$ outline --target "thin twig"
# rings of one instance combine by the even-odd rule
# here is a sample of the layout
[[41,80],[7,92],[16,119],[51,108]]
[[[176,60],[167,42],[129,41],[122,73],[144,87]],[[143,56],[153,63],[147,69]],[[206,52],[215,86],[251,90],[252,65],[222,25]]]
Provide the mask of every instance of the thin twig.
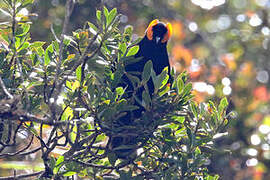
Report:
[[0,85],[2,88],[5,94],[11,99],[13,99],[14,98],[12,94],[10,94],[5,85],[1,77],[0,78]]
[[41,171],[37,172],[28,174],[20,175],[16,175],[16,177],[12,176],[4,177],[0,177],[0,180],[12,180],[19,179],[28,178],[28,179],[33,176],[37,176],[44,172],[45,171]]

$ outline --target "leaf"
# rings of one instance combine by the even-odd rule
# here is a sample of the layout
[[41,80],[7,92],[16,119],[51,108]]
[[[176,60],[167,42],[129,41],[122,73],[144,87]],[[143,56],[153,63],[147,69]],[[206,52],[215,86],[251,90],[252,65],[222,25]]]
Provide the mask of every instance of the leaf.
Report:
[[158,93],[159,97],[160,97],[169,92],[170,91],[170,87],[169,86],[165,86],[165,88],[164,88]]
[[184,83],[181,77],[179,76],[177,79],[177,93],[180,94],[182,93],[184,85]]
[[72,89],[72,83],[71,82],[67,80],[66,83],[66,87],[69,87],[67,88]]
[[96,35],[98,30],[98,28],[93,24],[91,22],[87,22],[88,26],[89,26],[89,30],[92,34]]
[[67,107],[61,117],[62,122],[63,121],[66,121],[72,118],[73,116],[73,109],[69,107]]
[[30,45],[30,43],[29,42],[25,42],[18,51],[18,52],[29,47]]
[[189,149],[192,149],[193,145],[193,140],[194,136],[190,128],[186,127],[186,131],[190,142],[189,147]]
[[195,103],[196,102],[191,101],[190,105],[191,109],[192,112],[195,118],[199,117],[198,116],[198,109]]
[[82,72],[82,66],[81,65],[77,67],[79,68],[76,69],[76,76],[78,81],[81,82]]
[[215,175],[215,176],[208,175],[206,178],[206,180],[218,180],[219,179],[219,175]]
[[73,171],[69,171],[65,173],[64,172],[63,176],[68,177],[68,176],[72,176],[78,173]]
[[221,99],[223,100],[220,101],[220,103],[218,107],[218,111],[220,115],[220,117],[228,105],[228,102],[226,97],[225,97]]
[[115,8],[113,9],[112,9],[108,15],[107,20],[107,25],[110,25],[112,21],[113,21],[117,14],[117,9]]
[[15,37],[15,48],[18,49],[20,47],[21,43],[21,38]]
[[121,95],[123,95],[125,91],[124,91],[123,87],[117,87],[115,91],[116,91],[117,95],[123,96]]
[[122,106],[121,109],[118,110],[125,111],[133,111],[139,109],[139,107],[138,106],[130,105],[124,105],[126,106]]
[[109,13],[108,9],[107,9],[104,5],[103,10],[105,17],[108,17]]
[[111,165],[114,166],[117,159],[117,155],[116,157],[115,153],[108,153],[108,158]]
[[128,74],[126,74],[128,78],[131,82],[134,88],[136,88],[140,82],[140,79],[137,77],[127,73]]
[[60,171],[59,170],[63,164],[62,162],[64,162],[64,156],[59,156],[55,164],[55,166],[53,170],[53,173],[56,174]]
[[50,58],[50,54],[48,53],[53,53],[53,46],[51,43],[46,49],[45,51],[44,64],[46,66],[50,63],[51,59]]
[[23,30],[24,31],[20,34],[16,36],[22,36],[26,35],[29,31],[30,28],[30,24],[23,23],[25,24],[22,25]]
[[185,96],[189,94],[190,94],[190,92],[192,88],[192,83],[189,83],[184,87],[183,92],[183,96]]
[[128,52],[126,56],[131,56],[136,54],[139,50],[139,46],[137,45],[132,47],[131,47]]
[[70,133],[70,139],[72,143],[74,143],[76,139],[78,127],[77,129],[77,123],[75,123],[73,129],[72,127],[72,131]]
[[140,61],[140,59],[141,61],[143,57],[141,57],[135,58],[134,56],[131,56],[127,57],[123,57],[119,60],[121,61],[125,64],[123,65],[126,66],[130,64],[133,64]]
[[73,39],[72,36],[63,35],[65,36],[63,36],[64,40],[65,41],[63,41],[66,46],[67,46],[71,43],[69,42],[74,42],[72,43],[77,44]]
[[160,74],[155,78],[154,82],[155,92],[156,92],[160,89],[164,87],[167,83],[169,79],[168,71],[168,67],[165,67],[161,73],[162,74]]
[[143,90],[142,96],[142,100],[143,98],[142,104],[145,108],[146,109],[148,110],[150,106],[151,102],[151,98],[148,92],[144,91]]
[[145,64],[142,74],[142,80],[144,84],[147,83],[151,76],[151,72],[153,67],[152,61],[150,60]]
[[97,10],[96,13],[97,20],[101,22],[101,11],[99,10]]
[[121,52],[121,56],[123,56],[126,52],[127,48],[126,43],[120,43],[119,46],[119,51]]
[[125,42],[130,42],[132,38],[131,38],[133,30],[133,27],[129,25],[125,27],[124,34],[124,38]]
[[36,41],[32,43],[31,43],[30,47],[36,48],[41,47],[42,49],[42,46],[47,42],[40,41]]
[[22,4],[23,8],[24,7],[30,4],[33,4],[34,0],[24,0]]
[[177,121],[182,124],[185,120],[185,117],[183,116],[175,116],[172,118],[176,121]]

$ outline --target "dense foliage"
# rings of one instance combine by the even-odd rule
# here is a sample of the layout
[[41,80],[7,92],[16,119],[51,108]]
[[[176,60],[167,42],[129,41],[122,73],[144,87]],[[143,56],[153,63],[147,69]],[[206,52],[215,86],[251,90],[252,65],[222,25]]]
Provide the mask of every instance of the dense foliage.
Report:
[[[92,23],[87,21],[82,28],[69,32],[68,29],[75,2],[71,0],[67,0],[62,30],[60,34],[56,33],[53,26],[51,26],[52,41],[36,41],[31,39],[31,18],[35,14],[23,13],[30,7],[34,0],[3,0],[1,11],[5,16],[5,22],[1,23],[0,36],[0,144],[1,169],[16,169],[15,173],[11,174],[7,171],[1,172],[1,176],[12,176],[18,178],[36,176],[43,178],[59,178],[75,176],[86,177],[96,179],[110,179],[114,178],[127,179],[218,179],[219,175],[210,175],[207,166],[216,148],[214,141],[227,134],[226,129],[230,120],[226,111],[228,104],[226,98],[222,98],[217,106],[211,101],[198,103],[193,101],[192,86],[185,71],[179,74],[171,73],[175,80],[168,85],[168,69],[164,69],[160,75],[156,75],[152,68],[151,60],[146,64],[142,73],[142,81],[131,75],[129,76],[135,88],[146,86],[148,80],[152,78],[155,90],[152,98],[145,87],[140,104],[147,110],[132,126],[114,125],[125,112],[138,108],[132,104],[137,96],[125,98],[125,88],[118,86],[126,64],[137,60],[133,56],[138,50],[137,41],[132,40],[133,30],[132,26],[127,26],[121,31],[119,27],[121,17],[115,8],[108,10],[105,6],[96,11],[96,20]],[[130,146],[125,144],[113,149],[109,145],[108,139],[115,136],[123,136],[132,138],[136,142]],[[127,149],[133,149],[126,154],[124,158],[117,158],[116,151],[122,150],[125,154]],[[23,166],[17,165],[17,161],[23,162]]]

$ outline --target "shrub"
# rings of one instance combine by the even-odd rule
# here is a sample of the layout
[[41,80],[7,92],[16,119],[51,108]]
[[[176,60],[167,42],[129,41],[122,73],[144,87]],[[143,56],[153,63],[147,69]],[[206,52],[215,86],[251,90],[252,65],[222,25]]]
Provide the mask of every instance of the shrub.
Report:
[[[132,27],[128,26],[122,31],[118,29],[120,22],[116,8],[109,11],[105,6],[102,10],[96,10],[96,23],[86,22],[83,27],[72,32],[72,36],[68,35],[67,28],[74,5],[73,0],[68,0],[66,6],[66,13],[61,36],[57,37],[52,27],[52,33],[56,39],[52,42],[32,41],[30,32],[31,26],[30,18],[31,14],[21,14],[21,10],[32,4],[33,0],[16,0],[12,1],[4,1],[5,7],[1,9],[8,17],[7,22],[2,23],[0,31],[0,67],[1,104],[0,115],[0,156],[5,162],[12,158],[21,157],[21,161],[35,157],[31,161],[38,162],[40,158],[44,165],[40,171],[16,177],[37,176],[41,178],[56,178],[76,176],[98,179],[128,178],[139,179],[218,179],[218,175],[209,175],[206,167],[209,158],[215,150],[214,139],[225,134],[226,127],[228,123],[226,108],[228,104],[226,98],[222,99],[217,107],[213,102],[197,104],[192,100],[192,84],[188,82],[188,75],[184,72],[179,75],[172,74],[175,78],[170,86],[168,82],[167,68],[159,75],[154,74],[150,60],[146,65],[142,74],[142,81],[134,77],[130,77],[135,87],[144,86],[151,77],[156,87],[152,99],[147,90],[143,93],[142,104],[147,111],[131,125],[118,125],[117,120],[127,112],[137,108],[133,103],[136,97],[125,97],[125,88],[118,86],[124,71],[124,64],[137,60],[132,56],[138,51],[137,41],[132,41]],[[110,147],[110,142],[113,137],[123,137],[118,147]],[[131,140],[133,143],[124,143]]]

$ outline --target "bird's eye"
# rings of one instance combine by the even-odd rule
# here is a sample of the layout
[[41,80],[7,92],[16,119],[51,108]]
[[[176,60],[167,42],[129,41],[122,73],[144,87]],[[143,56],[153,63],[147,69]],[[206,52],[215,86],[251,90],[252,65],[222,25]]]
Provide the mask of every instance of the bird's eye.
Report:
[[163,38],[161,42],[163,43],[167,42],[170,38],[172,34],[172,27],[170,23],[167,23],[166,25],[167,31]]
[[152,27],[159,23],[159,21],[160,20],[156,19],[151,22],[146,30],[146,35],[148,39],[149,40],[153,40],[153,32]]

